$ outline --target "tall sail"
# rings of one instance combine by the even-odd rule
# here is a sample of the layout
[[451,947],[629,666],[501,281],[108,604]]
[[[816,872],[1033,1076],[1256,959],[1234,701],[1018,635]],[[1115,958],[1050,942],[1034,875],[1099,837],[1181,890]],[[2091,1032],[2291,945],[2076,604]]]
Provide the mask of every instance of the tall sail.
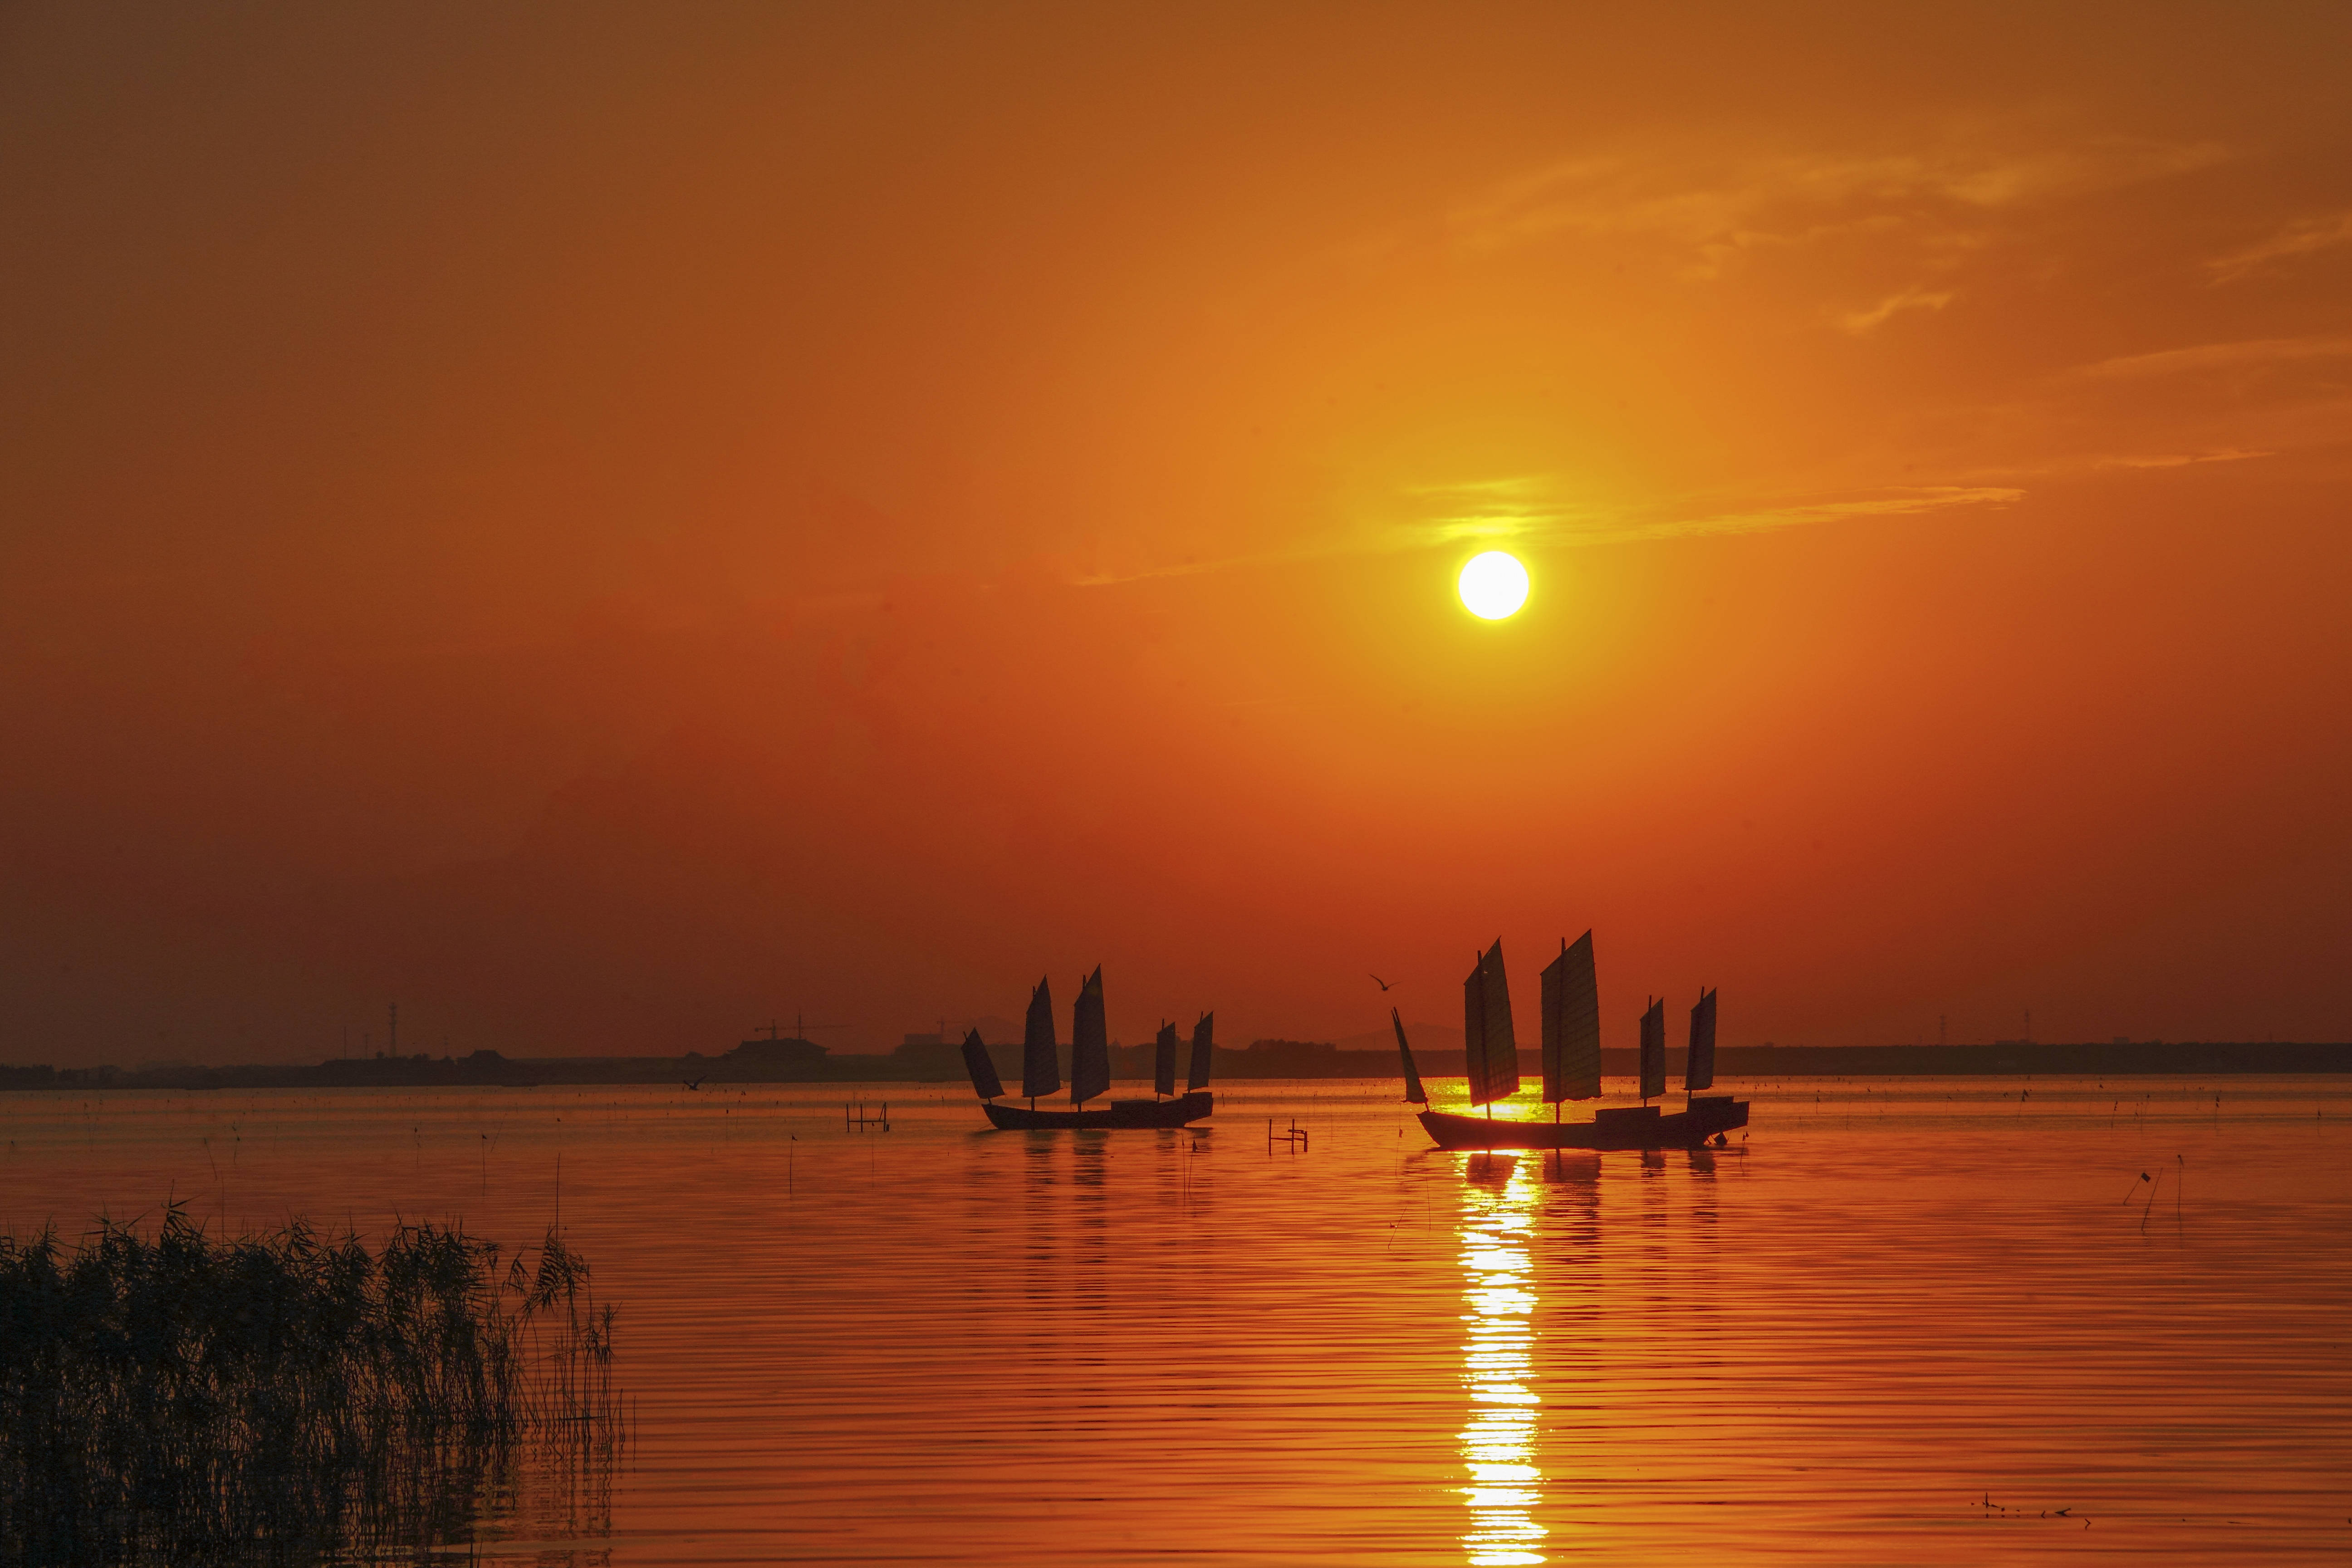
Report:
[[1653,999],[1641,1021],[1639,1058],[1640,1092],[1644,1100],[1664,1093],[1665,1068],[1664,1018],[1663,999]]
[[1717,993],[1711,989],[1703,989],[1698,1002],[1692,1010],[1685,1074],[1685,1089],[1692,1092],[1712,1087],[1714,1079],[1717,1012]]
[[1200,1090],[1209,1087],[1213,1044],[1213,1012],[1201,1015],[1192,1035],[1187,1084],[1188,1090]]
[[1596,1098],[1601,1093],[1599,1005],[1590,930],[1572,944],[1563,942],[1561,954],[1542,973],[1542,1042],[1545,1103]]
[[1472,1103],[1484,1104],[1516,1093],[1520,1079],[1504,962],[1499,940],[1481,957],[1465,983],[1465,1058]]
[[1043,978],[1034,989],[1027,1015],[1024,1053],[1023,1095],[1034,1099],[1053,1095],[1061,1086],[1052,999],[1047,981]]
[[1174,1077],[1177,1048],[1177,1031],[1172,1024],[1162,1022],[1155,1043],[1154,1066],[1155,1094],[1171,1096],[1174,1092]]
[[1071,1100],[1075,1106],[1108,1090],[1110,1071],[1100,966],[1085,981],[1074,1010],[1071,1068]]
[[1407,1102],[1427,1104],[1428,1097],[1418,1072],[1398,1010],[1392,1005],[1391,1018],[1401,1053]]
[[1004,1090],[992,1058],[977,1028],[972,1028],[962,1043],[962,1055],[976,1093],[985,1101],[1002,1096]]

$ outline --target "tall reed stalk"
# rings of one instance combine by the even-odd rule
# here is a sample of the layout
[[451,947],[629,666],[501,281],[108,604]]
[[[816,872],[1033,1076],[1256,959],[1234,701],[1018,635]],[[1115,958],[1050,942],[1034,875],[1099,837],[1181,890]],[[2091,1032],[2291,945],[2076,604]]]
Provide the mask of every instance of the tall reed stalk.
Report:
[[593,1302],[587,1263],[551,1229],[532,1262],[454,1227],[402,1225],[373,1252],[355,1235],[330,1240],[299,1221],[271,1236],[215,1240],[173,1204],[152,1237],[110,1220],[69,1250],[50,1227],[26,1242],[0,1236],[0,1538],[26,1563],[295,1563],[412,1551],[462,1538],[488,1496],[512,1492],[520,1468],[551,1467],[572,1484],[610,1473],[625,1435],[610,1373],[614,1310]]

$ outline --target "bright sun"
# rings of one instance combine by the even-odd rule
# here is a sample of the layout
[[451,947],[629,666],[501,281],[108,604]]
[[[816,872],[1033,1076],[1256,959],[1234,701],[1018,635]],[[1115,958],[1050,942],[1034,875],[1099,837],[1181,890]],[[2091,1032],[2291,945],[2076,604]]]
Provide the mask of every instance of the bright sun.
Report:
[[1475,615],[1489,620],[1506,618],[1520,609],[1528,594],[1529,579],[1524,565],[1510,554],[1499,551],[1484,552],[1473,558],[1462,568],[1457,585],[1462,603]]

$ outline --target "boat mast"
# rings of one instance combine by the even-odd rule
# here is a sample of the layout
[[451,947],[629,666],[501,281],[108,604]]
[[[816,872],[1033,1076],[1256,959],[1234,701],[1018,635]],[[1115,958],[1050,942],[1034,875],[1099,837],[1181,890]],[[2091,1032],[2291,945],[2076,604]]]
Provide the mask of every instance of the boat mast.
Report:
[[1702,986],[1698,1001],[1691,1012],[1685,1069],[1686,1100],[1694,1099],[1696,1090],[1713,1087],[1717,1023],[1717,993]]
[[1101,970],[1099,965],[1084,982],[1074,1010],[1070,1089],[1073,1107],[1082,1106],[1085,1100],[1105,1093],[1109,1088],[1110,1075]]
[[962,1046],[962,1054],[975,1090],[985,1102],[1003,1095],[1004,1090],[992,1058],[977,1027],[970,1028]]
[[1405,1098],[1408,1103],[1428,1104],[1428,1096],[1420,1078],[1398,1009],[1391,1005],[1391,1019],[1400,1049],[1406,1089]]
[[1560,1026],[1560,1068],[1563,1099],[1580,1100],[1600,1098],[1603,1092],[1601,1049],[1601,1020],[1591,931],[1588,929],[1577,941],[1567,945],[1564,954]]
[[1174,1095],[1174,1073],[1177,1046],[1177,1032],[1172,1023],[1163,1020],[1155,1041],[1154,1062],[1155,1096],[1168,1097]]
[[1054,1094],[1060,1087],[1058,1052],[1048,979],[1042,977],[1033,994],[1026,1018],[1024,1054],[1024,1094],[1029,1099],[1031,1110],[1035,1111],[1037,1099]]
[[1592,956],[1591,932],[1588,931],[1573,945],[1562,940],[1560,954],[1542,973],[1542,1045],[1545,1100],[1554,1106],[1557,1123],[1561,1100],[1593,1099],[1601,1093],[1599,1048],[1599,1012]]
[[1474,1103],[1485,1105],[1490,1121],[1493,1101],[1517,1092],[1519,1079],[1506,970],[1499,937],[1491,949],[1476,957],[1473,970],[1465,982],[1465,1065]]
[[1653,1096],[1663,1096],[1665,1089],[1664,1003],[1662,998],[1650,998],[1641,1023],[1639,1065],[1641,1094],[1645,1106]]

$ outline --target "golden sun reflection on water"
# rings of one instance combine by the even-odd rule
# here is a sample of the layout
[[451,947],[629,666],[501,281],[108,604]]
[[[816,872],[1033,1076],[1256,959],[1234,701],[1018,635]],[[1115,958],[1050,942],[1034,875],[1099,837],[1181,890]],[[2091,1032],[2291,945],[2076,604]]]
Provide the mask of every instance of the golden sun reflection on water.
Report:
[[1468,1420],[1458,1436],[1468,1484],[1461,1489],[1471,1518],[1463,1540],[1467,1563],[1475,1565],[1539,1564],[1547,1560],[1539,1549],[1548,1532],[1535,1519],[1544,1486],[1538,1458],[1540,1397],[1533,1391],[1536,1291],[1528,1242],[1536,1200],[1532,1182],[1513,1155],[1462,1154],[1463,1211],[1458,1235],[1465,1279],[1465,1325],[1462,1379],[1469,1402]]

